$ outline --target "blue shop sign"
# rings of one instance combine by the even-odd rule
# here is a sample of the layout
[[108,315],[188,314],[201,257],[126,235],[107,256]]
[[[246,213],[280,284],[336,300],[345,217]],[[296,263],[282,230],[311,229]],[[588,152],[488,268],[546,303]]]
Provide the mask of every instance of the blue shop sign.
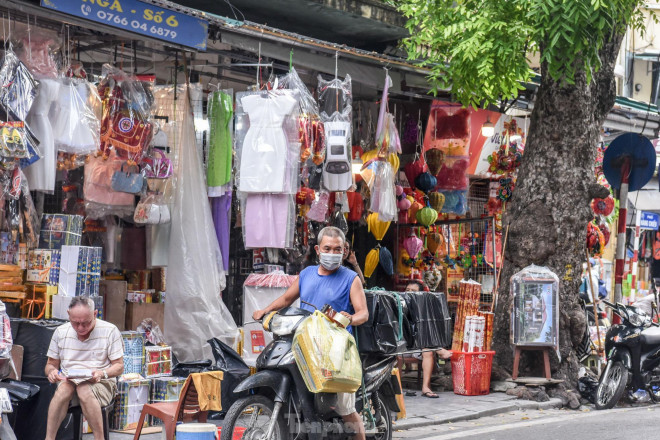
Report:
[[61,12],[129,31],[172,43],[202,51],[206,50],[208,31],[208,21],[163,8],[136,0],[41,0],[41,6]]
[[654,230],[658,230],[660,223],[660,214],[651,212],[642,211],[641,213],[640,228],[643,229]]

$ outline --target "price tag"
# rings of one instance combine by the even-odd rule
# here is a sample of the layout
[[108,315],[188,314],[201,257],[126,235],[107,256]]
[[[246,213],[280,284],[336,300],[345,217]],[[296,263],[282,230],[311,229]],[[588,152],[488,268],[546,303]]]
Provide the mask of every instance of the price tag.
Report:
[[208,21],[163,8],[136,0],[41,0],[41,6],[64,13],[158,39],[202,51],[206,50],[208,31]]

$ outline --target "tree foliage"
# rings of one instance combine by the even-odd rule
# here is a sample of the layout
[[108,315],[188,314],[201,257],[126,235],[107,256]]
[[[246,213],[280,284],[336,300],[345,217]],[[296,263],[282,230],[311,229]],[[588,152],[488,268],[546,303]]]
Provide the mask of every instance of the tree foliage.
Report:
[[529,69],[528,55],[538,53],[552,79],[572,85],[577,74],[584,72],[588,81],[600,67],[599,50],[614,33],[622,33],[628,24],[640,30],[643,26],[643,17],[638,7],[644,2],[640,0],[387,0],[408,19],[407,26],[411,36],[402,42],[410,58],[431,69],[429,79],[434,93],[449,88],[457,101],[476,107],[497,103],[503,99],[514,99],[522,88],[521,82],[528,82],[534,73]]

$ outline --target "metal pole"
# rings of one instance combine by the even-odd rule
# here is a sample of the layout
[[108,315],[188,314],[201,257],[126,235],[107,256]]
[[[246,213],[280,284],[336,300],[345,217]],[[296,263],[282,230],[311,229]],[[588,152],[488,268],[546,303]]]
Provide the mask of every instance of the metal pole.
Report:
[[631,293],[630,300],[634,302],[636,295],[637,277],[640,237],[641,211],[640,209],[636,209],[635,222],[635,229],[634,242],[633,249],[632,266],[631,270],[632,274]]
[[[621,169],[621,175],[622,179],[619,200],[619,212],[617,234],[616,259],[615,264],[615,280],[614,299],[615,303],[622,302],[622,283],[624,271],[625,258],[626,238],[627,205],[628,197],[629,177],[631,169],[631,158],[625,157]],[[619,324],[621,320],[616,313],[613,317],[613,324]]]
[[595,322],[598,341],[598,353],[602,352],[602,348],[601,343],[599,326],[598,305],[598,294],[594,285],[591,274],[592,270],[590,259],[589,251],[587,248],[586,253],[588,270],[587,279],[590,286],[592,295],[592,300],[594,311]]

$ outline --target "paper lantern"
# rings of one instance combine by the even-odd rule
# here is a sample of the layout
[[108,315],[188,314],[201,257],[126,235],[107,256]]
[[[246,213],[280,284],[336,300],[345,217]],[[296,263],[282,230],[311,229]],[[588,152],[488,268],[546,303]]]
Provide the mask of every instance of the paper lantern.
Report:
[[418,159],[408,164],[404,167],[404,171],[410,185],[413,186],[415,185],[415,179],[421,174],[425,171],[426,167],[425,163],[420,159]]
[[599,198],[594,199],[591,204],[592,209],[594,213],[598,215],[608,216],[613,212],[615,204],[613,197],[611,195],[603,199]]
[[416,213],[424,207],[420,202],[414,201],[416,202],[413,202],[409,210],[408,209],[408,214],[409,218],[412,223],[416,223]]
[[437,266],[433,265],[432,267],[423,273],[423,278],[425,283],[428,287],[430,291],[435,291],[440,283],[442,279],[442,272]]
[[400,166],[400,160],[397,154],[393,153],[390,153],[387,159],[391,166],[395,173],[399,168]]
[[364,274],[366,278],[371,277],[375,270],[379,262],[379,248],[374,248],[367,254],[365,262],[365,269]]
[[385,247],[381,247],[379,253],[379,262],[381,266],[385,272],[388,276],[392,276],[394,273],[394,267],[392,255],[390,251]]
[[372,233],[376,240],[381,241],[385,235],[390,225],[390,222],[383,222],[378,219],[378,213],[372,213],[367,216],[368,231]]
[[609,243],[611,235],[610,229],[608,225],[604,223],[599,223],[598,227],[601,231],[604,237],[604,244],[606,245]]
[[435,187],[437,183],[437,179],[429,172],[425,172],[416,177],[415,183],[416,187],[422,191],[426,193],[432,191]]
[[429,171],[432,175],[436,176],[442,167],[444,160],[444,154],[441,150],[437,149],[429,149],[425,154],[426,161]]
[[406,262],[411,258],[405,250],[401,250],[399,253],[399,257],[397,265],[397,273],[398,273],[405,277],[409,277],[411,273],[411,268]]
[[446,243],[442,234],[436,233],[431,233],[427,235],[427,248],[431,254],[435,255],[439,248],[443,251],[446,246]]
[[444,194],[437,192],[429,192],[428,197],[429,201],[432,208],[439,212],[441,211],[443,206],[445,202],[445,198]]
[[396,184],[398,185],[395,185],[396,196],[402,196],[404,192],[404,188],[400,185]]
[[592,255],[599,255],[603,252],[605,245],[605,239],[602,231],[590,221],[587,228],[587,247]]
[[411,200],[407,197],[400,199],[399,201],[398,199],[397,205],[398,209],[402,211],[405,211],[409,210],[412,204]]
[[420,238],[413,234],[412,234],[404,240],[403,244],[404,248],[412,260],[416,260],[418,256],[423,248],[423,242]]
[[427,227],[435,223],[438,217],[438,212],[434,209],[429,206],[423,208],[416,213],[416,218],[419,223]]

